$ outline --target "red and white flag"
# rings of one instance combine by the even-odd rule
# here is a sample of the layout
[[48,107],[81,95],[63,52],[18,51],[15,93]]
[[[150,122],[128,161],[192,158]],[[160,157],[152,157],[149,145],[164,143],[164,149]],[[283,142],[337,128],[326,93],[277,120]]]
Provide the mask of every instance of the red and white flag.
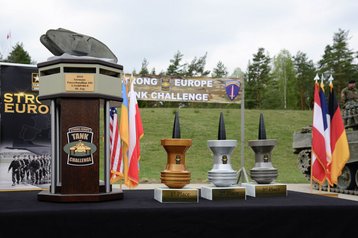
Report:
[[327,179],[330,184],[330,177],[329,164],[331,159],[330,136],[330,121],[325,96],[323,90],[323,85],[319,86],[318,81],[315,82],[314,99],[313,119],[312,138],[312,150],[311,171],[312,179],[318,183],[322,185],[326,179]]
[[134,187],[138,185],[139,181],[139,171],[140,149],[140,139],[143,137],[144,133],[142,122],[138,105],[136,97],[136,93],[134,90],[133,82],[132,81],[129,96],[129,111],[128,109],[129,117],[128,123],[129,125],[129,135],[128,164],[128,179],[126,185],[129,187]]
[[114,183],[120,179],[123,178],[123,162],[121,150],[121,140],[119,130],[118,121],[117,110],[115,107],[111,107],[110,110],[110,159],[111,163],[110,174],[111,172],[110,179],[110,183]]

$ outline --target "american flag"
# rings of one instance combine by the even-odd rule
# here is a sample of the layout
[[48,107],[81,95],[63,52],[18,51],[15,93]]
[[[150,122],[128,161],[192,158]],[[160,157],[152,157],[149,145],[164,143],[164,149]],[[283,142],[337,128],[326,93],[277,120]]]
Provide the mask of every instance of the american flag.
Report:
[[111,170],[111,183],[114,183],[123,177],[123,163],[121,149],[121,140],[120,136],[118,123],[117,110],[115,107],[111,107],[110,110],[110,140]]

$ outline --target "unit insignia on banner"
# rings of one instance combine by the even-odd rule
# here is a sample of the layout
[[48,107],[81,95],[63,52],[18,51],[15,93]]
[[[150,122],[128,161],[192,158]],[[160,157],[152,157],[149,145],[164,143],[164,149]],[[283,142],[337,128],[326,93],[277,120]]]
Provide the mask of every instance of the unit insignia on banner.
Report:
[[39,91],[39,78],[38,73],[32,73],[32,91]]
[[96,145],[92,144],[93,138],[93,133],[91,128],[82,126],[77,126],[68,129],[67,136],[68,144],[65,145],[63,149],[68,155],[67,165],[78,166],[85,166],[94,164],[93,157],[93,153],[95,153],[97,149]]
[[226,93],[226,94],[231,101],[232,101],[239,95],[240,87],[240,81],[236,80],[229,80],[231,81],[227,81],[225,85]]

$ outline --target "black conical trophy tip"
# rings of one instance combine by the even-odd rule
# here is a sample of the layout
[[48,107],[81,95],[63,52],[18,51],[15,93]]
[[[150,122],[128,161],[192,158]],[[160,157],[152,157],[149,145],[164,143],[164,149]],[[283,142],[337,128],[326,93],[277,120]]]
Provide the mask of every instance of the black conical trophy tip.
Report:
[[262,113],[260,113],[259,129],[258,139],[260,140],[264,140],[267,139],[266,134],[266,132],[264,122],[264,118]]
[[226,140],[226,133],[223,114],[221,111],[220,116],[219,122],[218,135],[218,140]]
[[179,119],[179,115],[178,110],[175,114],[174,122],[173,127],[173,131],[172,138],[181,138],[180,128]]

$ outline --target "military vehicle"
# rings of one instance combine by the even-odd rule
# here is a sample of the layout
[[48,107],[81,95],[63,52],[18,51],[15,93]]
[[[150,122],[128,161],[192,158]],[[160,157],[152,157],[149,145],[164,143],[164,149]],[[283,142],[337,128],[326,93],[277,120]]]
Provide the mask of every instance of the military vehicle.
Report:
[[[336,186],[332,188],[332,192],[340,192],[358,195],[358,127],[358,104],[351,104],[346,105],[342,116],[343,120],[346,130],[347,137],[349,145],[350,154],[350,158],[343,169],[341,175],[338,179],[338,182]],[[293,142],[292,146],[294,151],[294,153],[298,155],[298,164],[299,168],[304,175],[309,181],[311,173],[311,158],[312,126],[304,127],[299,131],[293,133]]]

